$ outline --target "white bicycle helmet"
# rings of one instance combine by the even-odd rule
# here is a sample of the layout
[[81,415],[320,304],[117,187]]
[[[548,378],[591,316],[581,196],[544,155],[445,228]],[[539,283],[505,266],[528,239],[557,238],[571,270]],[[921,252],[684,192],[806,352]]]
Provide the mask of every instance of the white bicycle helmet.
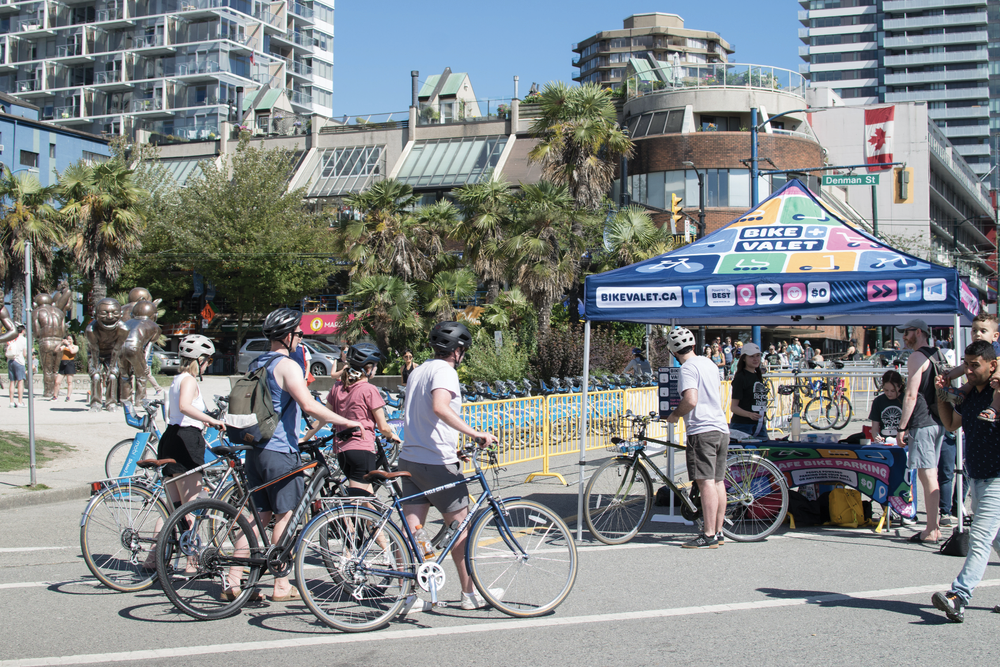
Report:
[[216,350],[212,341],[205,336],[197,334],[191,334],[183,338],[180,344],[178,353],[179,357],[193,359],[197,359],[203,356],[213,356]]
[[679,327],[671,330],[667,336],[668,348],[670,352],[675,354],[680,350],[688,347],[692,347],[696,345],[696,340],[694,334],[688,329]]

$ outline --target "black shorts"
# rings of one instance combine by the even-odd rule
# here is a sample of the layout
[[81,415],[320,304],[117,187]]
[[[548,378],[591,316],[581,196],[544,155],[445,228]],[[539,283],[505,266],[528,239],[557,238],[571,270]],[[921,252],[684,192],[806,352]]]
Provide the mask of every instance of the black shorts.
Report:
[[378,468],[377,457],[375,453],[361,450],[349,450],[341,452],[337,455],[340,468],[346,476],[348,480],[367,484],[363,477],[369,472]]
[[204,464],[204,459],[206,444],[201,430],[197,427],[187,426],[169,425],[164,432],[159,442],[157,452],[157,458],[161,459],[168,458],[174,459],[176,463],[168,464],[164,469],[165,476],[170,477],[179,475]]
[[[245,467],[249,484],[253,488],[282,477],[292,470],[303,466],[299,452],[278,452],[256,447],[247,452]],[[253,494],[253,502],[259,512],[285,513],[293,510],[305,493],[303,473],[298,473],[268,486]]]
[[75,360],[61,360],[59,365],[58,374],[63,375],[74,375],[76,371],[76,364]]

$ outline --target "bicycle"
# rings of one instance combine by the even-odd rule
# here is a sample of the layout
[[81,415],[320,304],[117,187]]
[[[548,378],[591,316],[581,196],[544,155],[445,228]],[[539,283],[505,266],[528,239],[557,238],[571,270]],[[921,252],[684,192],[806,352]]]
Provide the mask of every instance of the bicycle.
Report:
[[[277,576],[285,576],[296,553],[295,539],[304,515],[311,509],[319,513],[332,495],[331,484],[338,489],[343,485],[331,476],[322,448],[333,438],[346,439],[358,430],[354,428],[299,444],[299,450],[314,459],[279,478],[250,489],[244,467],[235,454],[250,450],[253,446],[219,447],[232,463],[236,476],[249,490],[237,505],[214,499],[197,499],[183,505],[168,519],[158,538],[155,551],[157,573],[164,591],[177,609],[198,620],[214,620],[234,616],[256,593],[256,586],[265,570]],[[276,545],[269,542],[266,529],[254,504],[250,502],[253,494],[290,476],[312,470],[305,492],[293,511],[284,533]],[[242,567],[245,571],[240,594],[231,600],[223,594],[229,589],[228,572],[231,567]],[[179,565],[182,558],[186,560],[185,566]]]
[[222,459],[216,459],[168,480],[162,476],[163,467],[173,459],[138,461],[136,465],[154,475],[151,482],[145,474],[92,482],[92,495],[80,519],[80,544],[85,563],[97,579],[110,588],[125,592],[141,591],[152,585],[156,575],[155,569],[146,566],[157,541],[157,529],[167,522],[173,506],[168,500],[165,484],[174,482],[185,477],[215,469],[219,475],[204,474],[204,479],[212,488],[211,498],[239,501],[244,487],[233,474],[232,466],[226,465],[223,470]]
[[[592,475],[585,489],[585,523],[596,539],[607,544],[622,544],[631,540],[643,526],[651,512],[654,495],[650,471],[655,472],[660,481],[668,487],[679,501],[683,519],[698,523],[701,518],[701,509],[696,484],[692,482],[692,492],[682,489],[653,463],[646,451],[646,443],[684,450],[686,446],[646,437],[646,430],[656,414],[636,417],[628,410],[623,419],[634,434],[631,440],[612,436],[609,449],[619,454],[603,463]],[[746,450],[739,450],[728,457],[724,480],[727,496],[725,519],[722,529],[725,536],[736,541],[759,541],[772,534],[784,520],[788,507],[788,488],[784,475],[774,464],[757,454]]]
[[[391,488],[391,499],[378,509],[347,501],[316,517],[304,530],[298,544],[296,560],[297,584],[307,606],[325,625],[348,632],[367,631],[382,628],[417,598],[411,595],[414,585],[431,594],[431,603],[438,604],[437,596],[447,579],[442,564],[461,535],[469,528],[466,563],[475,587],[489,604],[510,617],[535,617],[552,611],[566,598],[575,583],[577,550],[568,527],[554,511],[536,502],[514,498],[502,499],[492,493],[479,458],[485,455],[487,465],[496,466],[496,449],[464,448],[461,453],[474,461],[475,473],[458,481],[403,498]],[[434,560],[424,560],[414,536],[404,518],[402,503],[472,481],[478,481],[483,490],[464,520],[439,542],[446,544]],[[387,473],[373,471],[369,477],[390,480],[408,476],[407,472]],[[393,512],[399,518],[399,525],[392,520]]]

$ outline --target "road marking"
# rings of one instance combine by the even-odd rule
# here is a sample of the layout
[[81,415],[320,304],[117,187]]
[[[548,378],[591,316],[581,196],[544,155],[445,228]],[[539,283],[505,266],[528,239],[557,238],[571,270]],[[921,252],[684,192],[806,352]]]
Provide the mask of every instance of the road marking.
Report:
[[33,551],[54,550],[59,550],[76,548],[76,546],[48,546],[46,547],[33,547],[11,548],[0,548],[0,553],[27,552]]
[[0,584],[0,590],[7,589],[13,589],[39,587],[44,587],[57,586],[95,584],[95,580],[71,580],[67,581],[49,581],[21,582]]
[[[836,593],[802,598],[776,599],[690,607],[613,613],[560,618],[550,617],[515,619],[479,624],[434,628],[381,631],[367,634],[341,634],[255,642],[246,642],[99,654],[86,654],[0,661],[0,667],[47,667],[51,666],[123,662],[265,650],[285,650],[305,647],[412,639],[504,631],[516,631],[552,627],[630,621],[694,615],[818,604],[857,599],[876,599],[933,593],[947,588],[945,584],[929,585],[841,594]],[[1000,579],[981,581],[980,587],[1000,586]]]

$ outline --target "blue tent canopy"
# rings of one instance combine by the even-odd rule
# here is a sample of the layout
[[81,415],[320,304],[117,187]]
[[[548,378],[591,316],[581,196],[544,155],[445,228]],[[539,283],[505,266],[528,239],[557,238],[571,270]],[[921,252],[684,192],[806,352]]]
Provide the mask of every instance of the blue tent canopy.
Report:
[[956,269],[943,267],[896,250],[863,231],[847,225],[817,199],[799,180],[792,180],[766,200],[724,228],[679,249],[633,265],[587,277],[585,284],[585,311],[587,320],[696,325],[782,325],[880,325],[900,324],[918,316],[934,326],[953,326],[956,315],[967,326],[979,311],[978,292],[962,282]]

